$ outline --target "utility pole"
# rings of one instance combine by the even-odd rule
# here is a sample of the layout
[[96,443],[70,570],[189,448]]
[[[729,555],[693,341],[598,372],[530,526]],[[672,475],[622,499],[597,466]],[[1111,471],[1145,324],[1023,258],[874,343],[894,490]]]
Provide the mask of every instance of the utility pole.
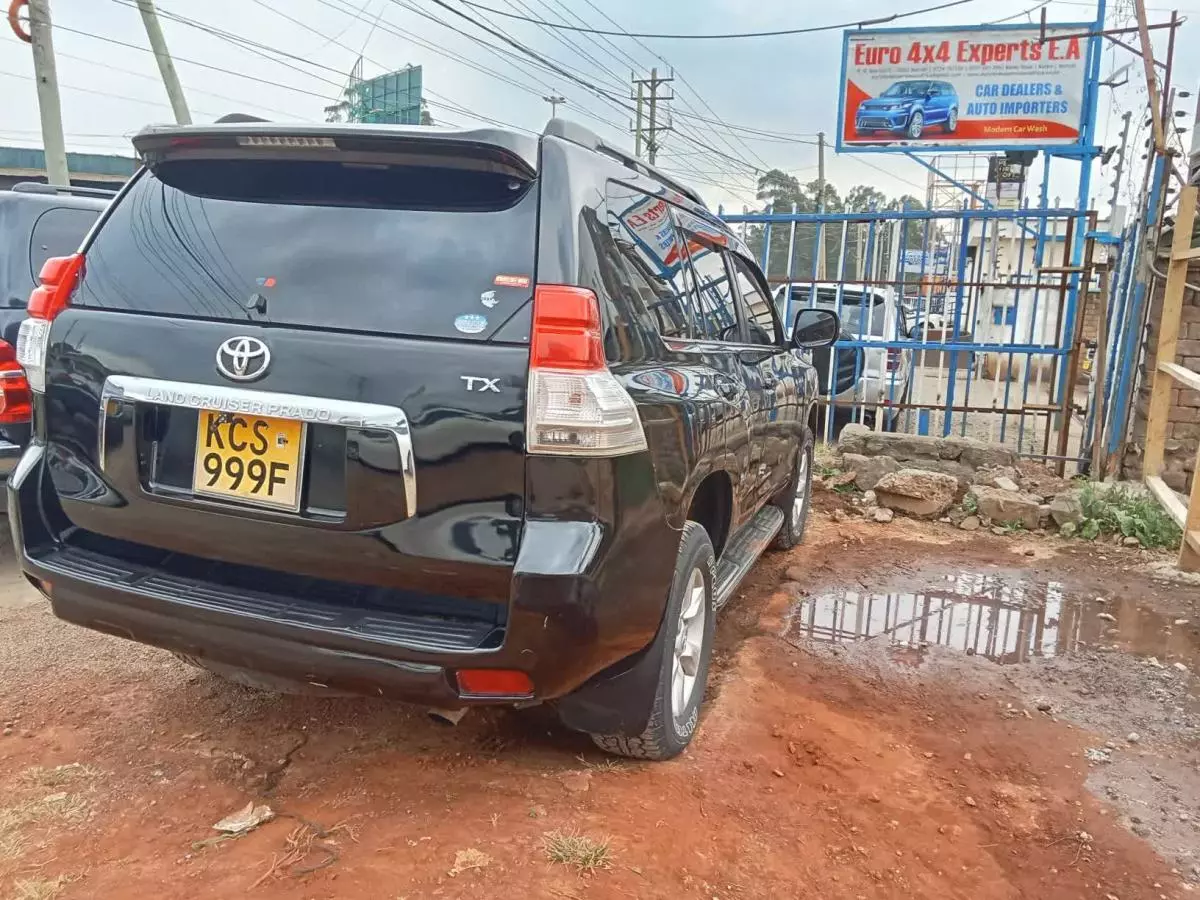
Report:
[[1121,134],[1115,175],[1112,185],[1112,195],[1110,201],[1110,224],[1115,224],[1115,219],[1122,177],[1124,170],[1130,124],[1133,111],[1126,111],[1123,116],[1123,126]]
[[567,103],[566,98],[560,95],[551,94],[542,98],[551,105],[552,111],[552,118],[555,118],[557,114],[557,105]]
[[635,148],[635,157],[641,158],[642,153],[643,131],[644,83],[636,80],[637,88],[636,103]]
[[186,125],[192,122],[189,110],[171,57],[158,21],[157,14],[152,0],[137,0],[137,5],[139,10],[170,101],[177,124]]
[[[817,209],[818,213],[825,213],[825,132],[818,132],[818,182]],[[820,221],[817,225],[816,255],[817,263],[817,279],[824,279],[826,267],[825,255],[823,245],[824,223]]]
[[[659,86],[674,81],[673,77],[658,77],[656,66],[651,71],[650,79],[633,79],[638,86],[638,123],[635,143],[640,157],[641,138],[643,134],[649,163],[654,164],[659,148],[658,133],[672,130],[670,124],[662,125],[658,124],[658,102],[675,99],[673,95],[668,96],[660,95]],[[648,127],[643,128],[641,124],[641,111],[644,97],[643,88],[647,88],[649,92],[648,105]]]
[[70,182],[67,163],[53,43],[49,0],[28,0],[30,41],[32,50],[47,177],[48,184],[68,186]]

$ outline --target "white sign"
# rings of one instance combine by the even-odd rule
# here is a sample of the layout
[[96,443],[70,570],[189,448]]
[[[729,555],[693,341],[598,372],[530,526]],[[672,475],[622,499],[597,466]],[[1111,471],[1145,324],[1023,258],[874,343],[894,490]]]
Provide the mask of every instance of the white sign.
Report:
[[1020,147],[1075,144],[1081,140],[1087,38],[1054,35],[1078,35],[1082,28],[1047,29],[1047,40],[1040,43],[1038,27],[919,30],[848,31],[845,35],[840,105],[839,149],[859,146],[894,146],[900,149],[989,145]]

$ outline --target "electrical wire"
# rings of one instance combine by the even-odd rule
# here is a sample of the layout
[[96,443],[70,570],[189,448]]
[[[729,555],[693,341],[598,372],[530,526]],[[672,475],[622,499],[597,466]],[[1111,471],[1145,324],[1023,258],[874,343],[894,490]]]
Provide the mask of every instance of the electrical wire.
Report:
[[718,40],[782,36],[815,33],[882,24],[913,16],[966,4],[976,0],[950,0],[936,5],[870,19],[857,20],[835,24],[769,31],[733,33],[704,34],[654,33],[638,33],[621,30],[613,31],[558,24],[503,11],[471,0],[460,0],[463,4],[473,8],[506,17],[554,28],[595,35],[618,36],[633,38],[683,40]]

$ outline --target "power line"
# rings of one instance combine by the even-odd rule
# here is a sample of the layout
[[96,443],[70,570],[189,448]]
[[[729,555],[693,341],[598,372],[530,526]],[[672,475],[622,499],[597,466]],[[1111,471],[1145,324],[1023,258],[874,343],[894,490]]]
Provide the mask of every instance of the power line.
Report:
[[583,33],[608,36],[621,36],[633,38],[685,40],[708,40],[770,37],[813,33],[882,24],[913,16],[967,4],[975,0],[952,0],[936,5],[875,18],[824,25],[772,31],[708,34],[650,33],[638,33],[621,30],[615,31],[553,23],[500,10],[469,0],[460,0],[464,5],[491,13],[544,26]]
[[[169,104],[162,102],[128,96],[59,82],[59,87],[79,92],[121,100],[128,102],[161,107],[170,108]],[[32,76],[1,70],[0,74],[25,80],[34,81],[37,80]],[[217,114],[200,110],[196,110],[202,115],[216,116]]]

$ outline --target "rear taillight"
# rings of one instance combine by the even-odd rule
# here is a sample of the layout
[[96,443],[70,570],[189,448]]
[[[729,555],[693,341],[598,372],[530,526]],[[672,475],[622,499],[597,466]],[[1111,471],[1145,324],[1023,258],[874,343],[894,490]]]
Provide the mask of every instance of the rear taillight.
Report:
[[891,372],[898,371],[902,365],[902,350],[894,348],[888,348],[886,356],[886,371]]
[[17,362],[24,368],[30,389],[39,393],[45,389],[45,365],[51,323],[56,316],[67,308],[70,297],[76,286],[85,261],[82,253],[64,257],[53,257],[46,260],[39,277],[41,283],[31,294],[27,309],[28,317],[20,326],[16,354]]
[[647,445],[636,407],[626,390],[605,364],[599,304],[593,291],[576,287],[556,285],[539,285],[535,288],[527,411],[527,448],[529,453],[600,456],[612,456],[645,450]]
[[6,341],[0,340],[0,424],[22,424],[30,421],[32,410],[32,401],[29,384],[25,373],[17,360],[14,348]]

